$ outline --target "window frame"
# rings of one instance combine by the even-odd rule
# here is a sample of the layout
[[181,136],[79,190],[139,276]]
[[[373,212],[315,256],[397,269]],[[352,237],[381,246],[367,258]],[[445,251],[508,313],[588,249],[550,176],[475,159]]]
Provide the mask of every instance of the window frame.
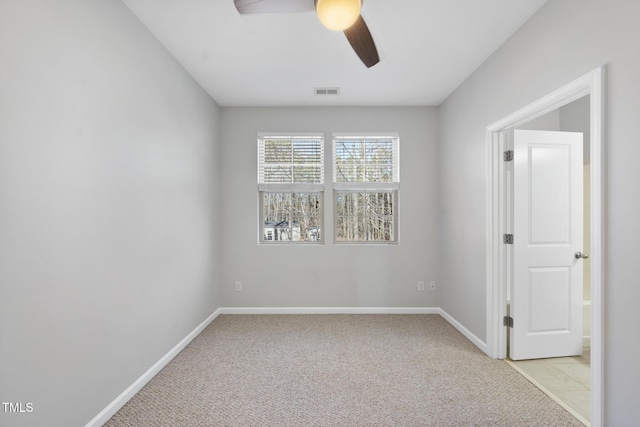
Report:
[[[259,132],[257,139],[257,152],[258,162],[257,166],[258,198],[258,244],[267,246],[290,245],[316,245],[324,243],[326,231],[324,227],[324,208],[325,152],[325,134],[320,132],[306,133],[302,132],[288,133],[272,133]],[[269,240],[265,238],[265,224],[264,197],[265,193],[275,193],[290,194],[309,193],[317,193],[319,205],[317,209],[320,235],[318,240]],[[265,182],[264,175],[264,146],[262,142],[269,139],[289,139],[294,140],[315,139],[319,140],[319,150],[320,160],[318,168],[319,174],[319,182],[312,183],[300,182],[283,182],[273,183]],[[293,210],[289,215],[289,229],[293,236]],[[293,153],[292,155],[292,170],[293,172]],[[294,180],[292,172],[291,180]]]
[[[398,132],[358,133],[349,133],[341,132],[332,134],[332,185],[333,195],[332,199],[333,205],[333,243],[339,245],[397,245],[399,241],[399,204],[400,182],[400,163],[399,152],[400,138]],[[338,240],[338,202],[337,204],[338,193],[391,193],[393,202],[393,218],[392,222],[393,230],[393,239],[389,240]],[[364,181],[338,182],[337,177],[336,146],[339,139],[357,139],[359,138],[364,140],[371,139],[392,139],[392,182],[368,182]]]

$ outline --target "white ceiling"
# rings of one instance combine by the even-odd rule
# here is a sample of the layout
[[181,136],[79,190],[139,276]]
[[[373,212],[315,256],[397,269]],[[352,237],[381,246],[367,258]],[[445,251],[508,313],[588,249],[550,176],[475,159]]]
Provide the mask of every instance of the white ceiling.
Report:
[[[381,59],[379,64],[367,69],[352,50],[343,33],[330,31],[321,25],[313,12],[294,14],[239,15],[232,0],[122,0],[220,106],[437,106],[544,4],[547,0],[365,0],[362,12],[376,43]],[[312,90],[316,87],[340,87],[339,96],[316,96]]]

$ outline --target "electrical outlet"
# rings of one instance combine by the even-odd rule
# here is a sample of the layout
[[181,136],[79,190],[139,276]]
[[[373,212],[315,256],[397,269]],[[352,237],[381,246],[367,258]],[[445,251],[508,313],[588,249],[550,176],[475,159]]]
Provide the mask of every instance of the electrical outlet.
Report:
[[429,290],[431,291],[435,291],[436,289],[436,282],[434,281],[430,281],[429,286]]
[[424,291],[425,289],[425,282],[423,281],[418,281],[418,291]]
[[235,284],[235,291],[239,292],[242,291],[242,282],[240,281],[236,281]]

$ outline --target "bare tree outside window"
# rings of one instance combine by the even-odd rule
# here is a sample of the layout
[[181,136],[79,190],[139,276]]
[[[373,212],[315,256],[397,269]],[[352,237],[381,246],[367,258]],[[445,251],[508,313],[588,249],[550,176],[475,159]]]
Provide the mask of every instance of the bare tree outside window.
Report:
[[[320,241],[321,226],[320,221],[320,193],[273,193],[263,192],[264,230],[265,240],[284,241]],[[270,232],[273,238],[266,238]]]

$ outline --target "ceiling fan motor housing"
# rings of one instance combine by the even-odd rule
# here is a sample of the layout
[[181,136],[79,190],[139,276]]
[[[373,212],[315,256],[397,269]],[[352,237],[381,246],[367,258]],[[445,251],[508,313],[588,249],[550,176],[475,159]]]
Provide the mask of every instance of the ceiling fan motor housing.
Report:
[[323,25],[329,29],[336,31],[343,31],[352,26],[356,21],[360,15],[361,8],[362,4],[362,0],[314,0],[316,12]]

